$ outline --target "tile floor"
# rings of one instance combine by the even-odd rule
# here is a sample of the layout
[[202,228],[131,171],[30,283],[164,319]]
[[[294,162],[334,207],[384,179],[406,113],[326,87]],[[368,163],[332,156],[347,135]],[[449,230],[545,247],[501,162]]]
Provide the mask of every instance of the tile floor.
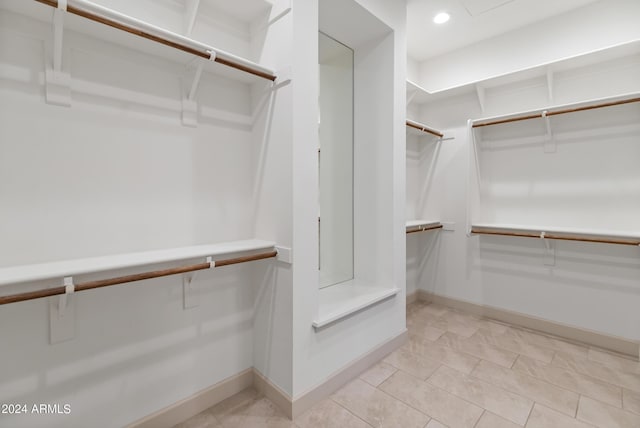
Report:
[[251,390],[243,391],[177,426],[181,428],[247,428],[258,427],[281,428],[357,428],[380,427],[425,428],[640,428],[640,363],[608,352],[567,342],[557,338],[480,318],[442,306],[418,302],[407,306],[407,321],[410,341],[346,386],[293,421],[289,421],[270,401]]

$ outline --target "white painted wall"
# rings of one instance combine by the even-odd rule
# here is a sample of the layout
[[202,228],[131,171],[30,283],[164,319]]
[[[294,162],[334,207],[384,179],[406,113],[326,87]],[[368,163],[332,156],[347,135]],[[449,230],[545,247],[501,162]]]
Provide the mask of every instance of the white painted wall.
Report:
[[[302,1],[296,4],[294,38],[294,75],[303,74],[293,84],[303,83],[300,92],[294,91],[295,127],[301,138],[295,138],[294,157],[294,243],[295,252],[294,279],[294,378],[293,397],[297,398],[324,381],[332,374],[405,329],[405,301],[404,297],[405,255],[404,225],[405,219],[405,88],[406,70],[405,12],[403,2],[361,1],[355,3],[321,1],[326,10],[336,14],[338,20],[323,20],[323,30],[356,49],[356,68],[363,70],[377,61],[377,67],[366,75],[356,75],[356,107],[355,188],[356,256],[355,277],[367,278],[372,285],[385,283],[399,287],[403,291],[395,297],[317,332],[311,326],[318,309],[319,292],[310,279],[317,267],[317,238],[313,237],[317,195],[309,189],[317,188],[315,148],[317,130],[313,124],[317,121],[317,73],[308,61],[318,52],[308,53],[310,46],[317,46],[317,5]],[[378,32],[379,24],[366,10],[395,31],[390,34],[379,33],[378,38],[367,43],[365,27]],[[352,23],[355,17],[343,12],[366,13],[358,22],[365,22],[355,35],[356,27],[339,23]],[[372,237],[359,241],[358,235],[365,232]],[[362,209],[369,206],[368,214],[364,217]],[[370,129],[359,127],[365,120]],[[370,244],[366,250],[358,247]],[[378,170],[371,168],[375,161]],[[380,266],[369,266],[376,261]],[[363,150],[366,141],[369,149]]]
[[[465,226],[469,215],[473,221],[484,221],[640,231],[639,176],[637,168],[640,110],[637,104],[553,118],[553,127],[558,144],[556,153],[544,153],[542,136],[546,131],[539,121],[492,127],[478,132],[480,152],[479,158],[483,192],[478,194],[473,174],[475,161],[470,155],[470,140],[466,124],[467,119],[494,115],[640,90],[638,76],[640,57],[635,54],[555,74],[554,100],[549,100],[545,78],[536,78],[486,89],[485,112],[480,111],[476,94],[457,95],[423,106],[420,120],[457,137],[443,143],[437,159],[432,187],[442,192],[429,191],[422,208],[440,205],[441,221],[456,223],[455,232],[441,231],[436,239],[409,249],[407,278],[416,280],[416,287],[440,295],[517,312],[565,324],[635,340],[640,340],[640,316],[636,309],[640,303],[640,264],[637,248],[621,246],[557,241],[555,266],[545,266],[543,245],[535,239],[467,236]],[[618,29],[625,21],[602,19],[600,37],[582,45],[585,51],[594,49],[612,34],[622,34]],[[521,50],[535,53],[537,43],[520,45]],[[627,3],[624,13],[633,14],[637,3]],[[574,30],[579,35],[584,27],[582,23],[562,31]],[[553,29],[552,22],[538,24]],[[468,195],[472,203],[468,212]],[[518,36],[506,34],[504,39]]]
[[458,50],[432,58],[421,63],[418,82],[430,92],[463,85],[497,76],[597,50],[632,40],[640,39],[640,28],[637,24],[640,17],[640,2],[633,0],[601,0],[586,6],[502,35],[482,41]]
[[[63,68],[72,75],[72,106],[68,108],[44,104],[45,41],[51,37],[51,25],[4,12],[0,13],[0,255],[0,266],[245,239],[259,233],[284,245],[291,245],[291,169],[281,166],[291,164],[291,130],[278,124],[291,122],[290,88],[278,93],[272,102],[259,107],[265,84],[249,85],[204,74],[198,91],[199,123],[196,129],[181,125],[180,103],[190,83],[182,65],[68,31],[64,38]],[[71,415],[1,417],[0,425],[16,427],[85,427],[89,426],[122,427],[255,365],[285,389],[291,390],[291,268],[285,264],[267,261],[196,273],[199,307],[184,310],[180,275],[83,293],[76,296],[76,338],[50,346],[47,301],[39,300],[0,307],[0,334],[3,338],[2,362],[12,369],[0,372],[0,402],[71,404]],[[283,42],[290,38],[291,21],[282,20],[271,41],[265,34],[253,49],[257,57],[264,44],[266,58],[282,65]],[[255,111],[258,118],[254,129],[218,118],[216,110],[248,117]],[[75,277],[76,282],[140,272],[132,269]],[[159,3],[144,4],[148,17],[171,16]],[[268,108],[276,112],[273,126],[265,126]],[[8,294],[22,287],[9,286],[2,290]],[[51,286],[52,282],[42,282],[31,287]],[[177,264],[162,264],[152,268],[170,267]],[[283,287],[288,293],[281,301]]]

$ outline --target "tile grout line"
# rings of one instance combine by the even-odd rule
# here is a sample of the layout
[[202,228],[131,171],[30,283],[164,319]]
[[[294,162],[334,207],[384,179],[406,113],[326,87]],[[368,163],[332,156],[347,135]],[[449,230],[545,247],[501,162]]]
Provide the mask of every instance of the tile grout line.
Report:
[[476,428],[482,418],[487,411],[487,410],[483,408],[483,411],[478,419],[474,425],[473,428]]
[[331,397],[328,398],[337,405],[342,408],[350,414],[352,415],[363,422],[367,425],[373,428],[373,426],[353,412],[349,409],[344,406],[335,400]]

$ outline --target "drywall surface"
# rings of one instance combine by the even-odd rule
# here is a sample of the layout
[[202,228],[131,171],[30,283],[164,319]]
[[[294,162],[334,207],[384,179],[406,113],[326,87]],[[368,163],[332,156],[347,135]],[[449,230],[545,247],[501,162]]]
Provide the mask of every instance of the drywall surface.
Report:
[[[595,229],[634,233],[640,232],[640,174],[637,168],[640,107],[637,103],[558,116],[550,120],[551,136],[542,118],[476,129],[474,142],[466,125],[466,120],[639,91],[640,56],[634,53],[624,57],[612,58],[557,74],[553,87],[554,99],[550,99],[546,78],[535,78],[492,87],[485,94],[485,111],[481,111],[476,94],[464,94],[450,97],[423,106],[420,119],[456,136],[454,140],[443,142],[433,169],[433,181],[420,209],[439,207],[442,222],[455,223],[455,231],[441,231],[437,240],[410,250],[407,278],[415,278],[416,287],[440,295],[517,312],[573,326],[640,341],[640,261],[637,247],[565,241],[552,242],[556,257],[547,256],[543,240],[509,237],[467,236],[467,225],[481,222],[549,227]],[[617,26],[617,22],[607,22],[610,27]],[[432,244],[438,251],[429,251]]]
[[637,24],[640,17],[640,2],[633,0],[601,0],[578,9],[478,43],[452,52],[435,57],[421,63],[418,83],[431,92],[451,88],[551,62],[634,40],[640,39],[640,28]]
[[[315,155],[317,144],[317,64],[317,53],[308,47],[317,45],[318,6],[316,2],[302,1],[295,3],[294,20],[294,77],[295,132],[299,132],[294,149],[294,244],[295,252],[294,275],[294,361],[293,397],[299,397],[351,362],[404,331],[405,301],[404,297],[405,253],[404,223],[405,219],[405,85],[406,73],[405,10],[395,2],[372,1],[348,2],[321,2],[321,30],[355,48],[356,79],[355,84],[356,106],[354,159],[356,170],[354,194],[355,232],[355,277],[372,286],[396,286],[403,290],[396,296],[316,332],[311,325],[318,313],[319,292],[316,280],[309,279],[317,274],[317,191],[317,159]],[[367,33],[354,27],[340,24],[354,22],[348,13],[364,13],[362,21],[375,37],[367,40]],[[366,119],[370,129],[359,127]],[[358,68],[371,71],[359,75]],[[370,128],[373,122],[379,128]],[[368,151],[362,150],[368,142]]]
[[[204,74],[197,91],[198,127],[184,127],[181,120],[182,99],[190,88],[193,72],[179,64],[66,30],[64,37],[63,70],[72,76],[71,107],[45,104],[44,69],[50,66],[51,25],[2,11],[0,17],[0,227],[0,266],[148,250],[252,238],[256,229],[254,137],[248,125],[227,120],[231,117],[252,118],[252,89],[245,83]],[[174,276],[85,292],[72,297],[75,308],[75,338],[64,342],[49,344],[49,301],[41,300],[0,306],[0,333],[3,338],[2,359],[7,369],[0,372],[0,403],[70,405],[70,414],[0,416],[1,427],[86,427],[90,426],[121,427],[174,403],[254,365],[254,353],[263,352],[264,344],[254,341],[253,326],[281,308],[259,305],[274,275],[274,260],[195,273],[193,283],[197,307],[184,310],[182,276]],[[150,267],[74,277],[76,282],[142,272]],[[60,285],[63,278],[28,286],[38,287]],[[260,230],[277,239],[283,236],[266,232],[268,225],[260,221]],[[25,286],[2,287],[8,294]],[[176,266],[162,264],[152,269]]]

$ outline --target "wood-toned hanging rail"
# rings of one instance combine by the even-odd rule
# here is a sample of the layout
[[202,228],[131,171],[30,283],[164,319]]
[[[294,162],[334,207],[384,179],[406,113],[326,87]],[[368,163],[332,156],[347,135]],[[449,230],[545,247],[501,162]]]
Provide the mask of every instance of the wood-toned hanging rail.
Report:
[[[211,53],[204,50],[199,50],[181,43],[175,42],[134,27],[116,21],[102,16],[85,11],[71,5],[67,5],[67,12],[129,33],[185,52],[193,55],[207,59],[211,59]],[[276,81],[276,76],[233,60],[216,55],[214,61],[223,65],[272,81]],[[58,0],[34,0],[40,3],[56,8],[58,7]]]
[[471,233],[476,234],[507,236],[531,238],[576,241],[582,242],[601,243],[625,245],[640,246],[640,238],[622,238],[600,237],[587,234],[583,234],[564,232],[529,231],[507,230],[495,228],[472,226]]
[[471,126],[474,128],[494,125],[514,122],[539,118],[577,112],[614,106],[632,103],[640,102],[640,97],[630,99],[594,104],[580,107],[559,109],[557,110],[543,110],[537,113],[528,114],[504,119],[500,119],[477,123],[475,123]]
[[[83,291],[122,284],[149,279],[162,277],[209,269],[212,267],[209,262],[202,263],[161,270],[152,271],[107,279],[75,284],[74,288],[74,292]],[[0,296],[0,305],[42,298],[66,294],[66,288],[64,286],[50,288],[4,296]],[[253,255],[215,261],[214,267],[219,267],[259,260],[276,257],[278,251],[272,251]]]
[[442,138],[445,137],[443,133],[437,130],[430,128],[425,125],[418,122],[412,121],[407,119],[406,121],[406,125],[408,126],[429,134]]
[[428,231],[438,229],[444,228],[442,224],[438,224],[440,225],[435,225],[417,229],[408,231],[406,231],[406,234]]

